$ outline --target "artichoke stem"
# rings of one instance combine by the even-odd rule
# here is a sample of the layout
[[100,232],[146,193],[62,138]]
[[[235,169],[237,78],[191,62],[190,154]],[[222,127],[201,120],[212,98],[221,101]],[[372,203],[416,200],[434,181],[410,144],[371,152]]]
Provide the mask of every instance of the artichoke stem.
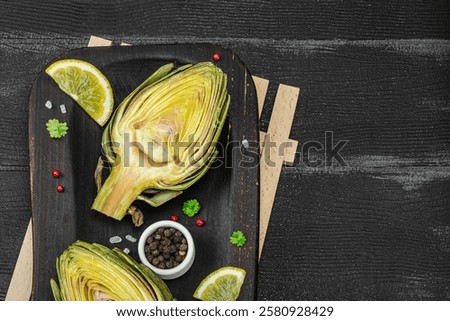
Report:
[[91,208],[117,220],[122,220],[132,203],[142,192],[138,180],[132,178],[136,176],[132,174],[133,168],[118,166],[113,168],[111,172],[98,193]]

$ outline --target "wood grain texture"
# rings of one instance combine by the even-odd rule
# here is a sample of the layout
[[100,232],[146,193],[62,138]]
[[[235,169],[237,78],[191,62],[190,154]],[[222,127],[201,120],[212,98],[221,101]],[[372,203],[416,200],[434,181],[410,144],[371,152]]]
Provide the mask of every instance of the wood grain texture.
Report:
[[93,36],[90,36],[89,43],[88,41],[87,47],[100,47],[111,46],[112,42],[111,40],[110,40],[95,36],[91,35]]
[[37,25],[52,33],[74,33],[82,35],[120,35],[127,34],[131,36],[144,35],[148,32],[156,35],[179,36],[183,37],[195,34],[201,37],[214,37],[223,38],[235,35],[243,35],[247,38],[294,39],[358,39],[441,38],[448,35],[450,15],[448,2],[444,0],[434,0],[432,4],[420,1],[395,3],[382,1],[373,2],[361,1],[318,1],[312,0],[279,2],[251,0],[216,1],[210,2],[194,1],[188,4],[183,1],[153,1],[151,7],[140,1],[87,3],[83,2],[53,2],[44,7],[40,4],[29,0],[16,3],[3,1],[2,8],[4,18],[0,23],[0,27],[35,32]]
[[278,89],[268,130],[264,140],[264,148],[262,152],[260,166],[261,187],[260,198],[260,207],[261,213],[260,217],[259,238],[259,256],[261,256],[268,227],[270,220],[273,204],[283,163],[283,157],[281,157],[279,152],[281,144],[286,141],[289,136],[297,105],[298,98],[300,92],[299,88],[280,84]]
[[[27,99],[31,84],[39,71],[57,55],[67,50],[84,47],[92,33],[112,39],[114,43],[152,44],[213,42],[222,44],[236,52],[254,74],[270,80],[261,126],[267,132],[277,84],[283,83],[302,88],[301,106],[296,113],[290,138],[301,142],[293,167],[283,167],[259,269],[258,299],[402,300],[427,299],[448,300],[450,296],[449,227],[449,177],[450,113],[449,70],[450,50],[449,1],[390,3],[359,1],[305,1],[278,3],[247,1],[231,1],[215,3],[209,8],[195,1],[178,11],[185,3],[170,0],[150,7],[139,1],[125,4],[71,2],[36,4],[30,1],[0,2],[0,10],[5,16],[0,22],[0,58],[3,76],[0,80],[0,196],[0,245],[0,299],[4,299],[30,216],[27,136]],[[308,140],[324,144],[325,131],[333,131],[335,140],[350,140],[341,153],[349,167],[309,167],[302,165],[301,149]],[[286,244],[291,238],[297,245],[289,252]]]
[[269,80],[253,75],[252,78],[254,82],[257,94],[258,113],[258,117],[261,117],[262,112],[264,105],[265,99],[266,97],[269,84]]
[[[273,212],[272,222],[277,222],[269,227],[265,249],[282,248],[270,259],[264,255],[260,261],[260,296],[272,297],[272,292],[277,291],[279,300],[288,300],[294,297],[315,300],[411,300],[439,300],[449,298],[449,282],[448,267],[450,263],[449,220],[447,208],[449,201],[446,195],[450,192],[448,182],[438,182],[420,191],[420,195],[403,190],[395,181],[379,180],[355,173],[343,176],[326,176],[326,180],[320,184],[320,190],[311,186],[318,186],[318,176],[298,173],[298,180],[293,180],[290,174],[285,172],[279,180],[286,183],[280,186],[279,196],[295,188],[302,197],[302,206],[298,207],[298,201],[278,197],[274,205],[277,210]],[[286,239],[283,235],[289,235],[291,243],[299,245],[294,253],[286,248]],[[285,282],[280,276],[286,277],[297,282]]]
[[[269,80],[253,75],[252,77],[255,84],[257,94],[258,104],[258,116],[261,117],[268,88],[269,84]],[[292,166],[295,160],[298,145],[298,141],[292,140],[287,140],[286,148],[284,148],[282,152],[283,160],[284,164]],[[260,131],[259,144],[260,142],[260,150],[262,154],[264,147],[264,141],[266,136],[265,132]]]
[[[1,227],[0,239],[0,299],[4,300],[12,277],[12,273],[15,267],[16,261],[18,257],[30,217],[30,210],[29,197],[30,199],[29,187],[25,184],[29,184],[29,174],[26,172],[4,171],[0,171],[0,193],[1,197],[0,216],[0,229]],[[22,241],[17,242],[18,238]]]
[[[279,151],[279,156],[281,156],[283,160],[283,164],[288,166],[292,166],[294,163],[296,158],[298,145],[299,145],[299,142],[295,140],[289,139],[284,142],[285,143],[283,148]],[[260,136],[260,152],[262,153],[264,149],[264,144],[266,137],[267,133],[262,131],[259,132]]]
[[32,224],[32,220],[30,220],[23,241],[11,281],[9,285],[7,294],[5,300],[10,301],[27,301],[31,298],[32,288],[32,273],[33,263]]

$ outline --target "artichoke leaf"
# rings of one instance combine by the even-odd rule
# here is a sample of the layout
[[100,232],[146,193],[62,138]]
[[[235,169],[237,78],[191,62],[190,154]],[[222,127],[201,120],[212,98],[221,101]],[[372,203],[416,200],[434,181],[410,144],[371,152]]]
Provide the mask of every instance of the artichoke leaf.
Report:
[[144,201],[150,205],[154,207],[157,207],[174,198],[182,194],[182,191],[177,191],[165,190],[167,191],[162,191],[158,193],[151,197],[142,194],[136,199]]
[[104,162],[102,159],[102,157],[99,157],[96,168],[94,174],[95,183],[96,183],[97,192],[101,189],[102,183],[102,174],[104,166]]
[[51,288],[55,301],[62,301],[60,288],[59,287],[58,283],[52,278],[50,281]]

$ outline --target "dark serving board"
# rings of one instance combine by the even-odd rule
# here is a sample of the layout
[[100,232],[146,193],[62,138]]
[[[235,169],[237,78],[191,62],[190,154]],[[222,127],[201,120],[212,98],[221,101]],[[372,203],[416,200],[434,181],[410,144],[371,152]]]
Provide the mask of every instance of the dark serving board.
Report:
[[[242,161],[248,161],[255,157],[255,151],[250,155],[230,147],[241,146],[235,143],[229,146],[221,166],[210,170],[203,178],[178,197],[158,208],[147,207],[141,202],[135,202],[145,214],[144,224],[139,228],[134,227],[128,215],[120,222],[109,218],[90,209],[96,193],[93,175],[97,160],[101,153],[101,139],[102,129],[68,96],[63,93],[48,75],[42,71],[37,77],[33,85],[29,101],[29,135],[34,257],[32,299],[37,300],[53,300],[49,284],[50,277],[56,277],[55,260],[67,247],[77,239],[130,249],[133,257],[138,260],[137,244],[124,239],[129,234],[137,239],[144,228],[156,221],[166,219],[171,215],[178,214],[181,222],[192,232],[196,247],[196,258],[192,267],[183,277],[166,282],[177,300],[192,300],[192,295],[196,287],[205,276],[221,266],[230,265],[241,267],[248,271],[239,300],[255,300],[259,211],[259,166],[239,166]],[[79,58],[90,62],[99,68],[111,82],[115,97],[115,106],[156,69],[165,63],[174,62],[178,65],[211,60],[213,53],[220,52],[222,59],[216,64],[228,75],[231,100],[228,121],[221,138],[222,143],[258,140],[258,126],[255,88],[247,68],[232,52],[220,46],[201,45],[161,45],[126,47],[87,48],[70,51],[57,58]],[[189,198],[197,198],[202,206],[199,216],[205,219],[206,225],[201,228],[196,226],[193,219],[181,214],[182,203]],[[68,123],[69,133],[60,140],[51,139],[44,125],[51,117]],[[241,248],[231,245],[228,240],[233,230],[241,230],[247,235],[247,245]],[[116,235],[122,236],[123,241],[116,245],[109,244],[109,238]],[[56,180],[51,174],[52,168],[59,168],[64,174]],[[65,186],[65,193],[57,193],[55,189],[59,183]],[[59,104],[66,104],[68,114],[61,114]],[[48,99],[53,103],[53,109],[47,109],[44,105]]]

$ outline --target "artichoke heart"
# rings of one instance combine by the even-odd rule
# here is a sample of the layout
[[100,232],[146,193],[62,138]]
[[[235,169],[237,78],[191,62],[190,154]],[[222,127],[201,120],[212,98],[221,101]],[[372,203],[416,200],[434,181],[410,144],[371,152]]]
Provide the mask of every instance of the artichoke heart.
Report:
[[216,145],[222,130],[230,103],[230,97],[227,91],[227,75],[211,62],[201,62],[193,65],[185,65],[173,71],[174,64],[168,64],[161,67],[137,88],[120,104],[104,131],[102,141],[103,152],[113,168],[98,193],[91,208],[120,221],[134,200],[142,200],[156,207],[179,195],[203,176],[208,170],[218,153]]
[[82,241],[76,241],[65,250],[57,260],[56,266],[57,270],[58,282],[53,279],[50,280],[51,287],[55,300],[60,301],[156,301],[173,300],[172,295],[166,284],[149,268],[137,262],[118,248],[110,249],[100,244],[92,244]]

